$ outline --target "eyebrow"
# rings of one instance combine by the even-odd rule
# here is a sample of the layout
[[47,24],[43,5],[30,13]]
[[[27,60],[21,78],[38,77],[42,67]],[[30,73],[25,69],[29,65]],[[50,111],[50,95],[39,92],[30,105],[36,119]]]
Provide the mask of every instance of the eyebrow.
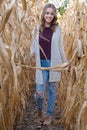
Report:
[[[49,11],[46,11],[46,13],[49,13]],[[54,12],[51,12],[51,14],[54,14]]]

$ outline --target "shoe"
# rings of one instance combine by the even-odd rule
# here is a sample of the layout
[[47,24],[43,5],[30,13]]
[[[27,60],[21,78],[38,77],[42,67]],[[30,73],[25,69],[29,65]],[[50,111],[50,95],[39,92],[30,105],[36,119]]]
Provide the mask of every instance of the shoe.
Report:
[[52,116],[46,116],[44,120],[43,125],[50,125],[52,122]]
[[35,123],[41,124],[43,121],[42,111],[38,111],[38,113],[36,117],[35,118]]

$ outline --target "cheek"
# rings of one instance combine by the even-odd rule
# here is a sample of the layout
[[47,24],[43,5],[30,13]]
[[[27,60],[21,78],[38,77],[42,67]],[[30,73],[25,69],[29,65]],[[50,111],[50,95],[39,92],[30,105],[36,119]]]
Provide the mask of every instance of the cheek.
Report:
[[45,14],[44,19],[45,21],[47,16]]
[[45,19],[47,16],[47,14],[45,14],[44,17]]
[[54,15],[53,14],[52,19],[54,19]]

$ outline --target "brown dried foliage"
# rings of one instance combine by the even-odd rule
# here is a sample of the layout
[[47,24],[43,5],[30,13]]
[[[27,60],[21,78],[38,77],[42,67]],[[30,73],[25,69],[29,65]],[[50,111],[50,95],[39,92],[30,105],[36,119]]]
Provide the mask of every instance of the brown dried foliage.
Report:
[[[0,83],[0,130],[11,130],[15,129],[13,127],[15,123],[15,121],[20,121],[23,117],[25,110],[27,101],[29,97],[32,93],[32,87],[34,83],[34,71],[29,68],[23,67],[16,64],[19,63],[29,65],[35,64],[33,58],[31,62],[30,59],[30,55],[29,53],[30,49],[30,45],[32,41],[32,31],[36,26],[36,25],[39,21],[39,17],[38,15],[41,10],[44,3],[44,1],[42,2],[39,0],[35,1],[29,0],[31,1],[23,0],[5,0],[1,1],[0,2],[0,76],[1,74]],[[38,3],[40,3],[40,5],[38,8]]]
[[[70,126],[71,130],[86,130],[87,128],[87,123],[86,125],[87,120],[86,116],[87,110],[87,92],[86,94],[87,88],[87,6],[82,2],[77,1],[79,0],[75,0],[71,6],[68,9],[63,16],[60,22],[63,29],[64,43],[65,48],[67,57],[69,61],[71,59],[75,51],[77,52],[73,60],[70,65],[69,70],[62,73],[62,79],[60,82],[60,84],[58,90],[59,100],[58,98],[58,103],[62,111],[62,117],[60,121],[63,122],[65,130],[67,130]],[[59,121],[58,122],[55,123],[58,123]]]

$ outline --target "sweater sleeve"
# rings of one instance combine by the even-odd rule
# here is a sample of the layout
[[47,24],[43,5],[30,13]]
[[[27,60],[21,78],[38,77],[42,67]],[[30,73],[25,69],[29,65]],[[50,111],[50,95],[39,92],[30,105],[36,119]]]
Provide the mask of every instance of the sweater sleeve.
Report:
[[[32,39],[33,39],[31,44],[30,47],[30,56],[34,55],[35,52],[36,54],[36,48],[37,44],[36,44],[38,41],[39,28],[39,25],[37,25],[36,28],[33,29],[32,34]],[[34,34],[36,31],[36,36],[34,36]]]
[[62,31],[60,27],[60,33],[59,44],[59,48],[62,60],[62,62],[68,62],[66,58],[66,57],[63,44],[63,40]]
[[34,55],[35,51],[35,39],[34,39],[31,44],[30,47],[30,56]]

